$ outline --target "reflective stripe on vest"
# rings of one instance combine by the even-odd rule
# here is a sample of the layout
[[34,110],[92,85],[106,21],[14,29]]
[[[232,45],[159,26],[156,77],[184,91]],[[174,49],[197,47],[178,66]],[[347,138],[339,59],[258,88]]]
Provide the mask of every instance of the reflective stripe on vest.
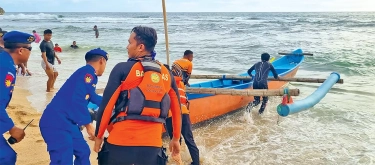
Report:
[[165,120],[168,115],[168,111],[170,107],[170,98],[168,92],[171,87],[170,76],[168,70],[163,66],[154,61],[150,60],[145,60],[136,64],[135,64],[127,76],[133,76],[129,78],[122,82],[121,86],[129,86],[129,84],[139,84],[137,85],[133,85],[133,88],[129,88],[123,87],[121,91],[127,91],[127,99],[125,107],[121,108],[120,113],[113,122],[115,123],[126,120],[138,120],[149,121],[154,122],[165,123]]

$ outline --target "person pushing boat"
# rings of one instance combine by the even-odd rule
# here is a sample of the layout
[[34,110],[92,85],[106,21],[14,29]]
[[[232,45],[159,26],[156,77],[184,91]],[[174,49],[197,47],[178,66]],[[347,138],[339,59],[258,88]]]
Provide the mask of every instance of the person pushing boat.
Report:
[[80,129],[81,126],[85,126],[87,132],[90,140],[94,140],[94,127],[91,122],[92,122],[91,116],[87,108],[88,103],[91,102],[97,105],[101,105],[102,97],[95,92],[96,86],[98,80],[97,77],[102,75],[106,66],[108,58],[108,53],[98,48],[86,52],[85,59],[87,64],[77,70],[69,77],[43,112],[39,125],[42,136],[47,145],[47,149],[50,155],[50,165],[60,164],[63,165],[73,164],[73,155],[75,156],[74,165],[90,165],[90,148],[84,139]]
[[[263,53],[261,56],[261,62],[259,62],[255,64],[249,69],[247,73],[253,78],[253,89],[268,89],[268,79],[269,71],[271,71],[272,72],[275,79],[278,79],[278,75],[275,69],[271,63],[269,62],[270,56],[268,53]],[[268,103],[268,97],[263,95],[262,100],[263,98],[262,104],[259,110],[259,114],[263,113],[266,107],[267,101]],[[257,106],[260,102],[260,96],[254,96],[254,101],[251,103],[253,107]],[[256,73],[254,77],[253,77],[252,72],[254,69]]]
[[193,52],[190,50],[186,50],[184,53],[183,58],[177,60],[173,62],[172,67],[172,71],[173,75],[177,76],[182,77],[183,80],[182,80],[186,86],[190,86],[189,81],[193,66],[192,62],[193,58]]

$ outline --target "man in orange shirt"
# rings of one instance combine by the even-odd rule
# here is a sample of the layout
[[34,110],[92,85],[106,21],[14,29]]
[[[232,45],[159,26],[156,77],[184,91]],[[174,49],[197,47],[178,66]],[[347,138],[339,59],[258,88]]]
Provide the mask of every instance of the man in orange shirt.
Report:
[[186,50],[184,53],[184,54],[183,58],[176,60],[172,65],[172,73],[176,76],[182,77],[183,80],[182,80],[186,86],[190,86],[190,84],[188,82],[190,78],[190,76],[192,72],[193,66],[192,62],[193,58],[193,52],[190,50]]
[[[187,146],[192,159],[191,165],[200,165],[199,156],[199,150],[194,140],[190,118],[189,113],[189,102],[187,96],[185,92],[185,84],[189,84],[188,81],[192,71],[192,65],[191,61],[193,60],[193,52],[189,50],[186,50],[183,58],[175,61],[172,66],[172,73],[174,74],[177,86],[179,91],[182,114],[182,131],[181,133],[184,138],[185,142]],[[172,118],[167,118],[166,123],[167,130],[171,139],[173,136],[174,131],[172,127]],[[181,138],[180,141],[181,144]],[[185,82],[184,80],[185,77]]]
[[[96,136],[94,150],[95,152],[99,152],[102,143],[105,130],[108,130],[109,135],[105,144],[108,155],[104,164],[117,165],[166,165],[167,158],[162,147],[162,129],[168,114],[169,109],[171,109],[173,120],[173,129],[176,130],[170,143],[170,149],[172,153],[172,157],[178,156],[180,151],[179,141],[181,132],[181,112],[178,91],[174,78],[166,67],[162,64],[152,59],[151,53],[154,49],[157,42],[157,35],[154,28],[138,26],[133,28],[130,35],[127,48],[128,52],[129,60],[125,62],[118,63],[112,70],[106,87],[103,94],[103,101],[99,108],[97,116]],[[99,156],[99,162],[104,161]]]

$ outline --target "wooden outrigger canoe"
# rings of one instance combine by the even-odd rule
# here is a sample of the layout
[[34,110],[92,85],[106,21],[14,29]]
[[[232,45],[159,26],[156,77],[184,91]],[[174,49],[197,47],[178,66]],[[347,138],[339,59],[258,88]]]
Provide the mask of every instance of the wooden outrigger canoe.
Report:
[[[221,116],[239,109],[245,106],[250,102],[254,100],[252,96],[241,96],[223,95],[201,94],[188,93],[188,98],[190,102],[190,117],[192,124],[196,124],[202,122]],[[303,53],[301,49],[297,49],[292,52],[291,55],[287,55],[280,58],[276,60],[272,63],[280,77],[287,78],[291,78],[295,76],[300,66],[304,60],[304,56],[300,54]],[[248,89],[252,89],[252,81],[236,80],[218,80],[220,79],[208,81],[191,84],[191,87],[207,88]],[[279,89],[285,86],[289,82],[283,81],[269,81],[268,84],[269,89]],[[239,75],[242,76],[248,76],[247,72]],[[268,77],[273,77],[272,73],[270,72]],[[255,76],[255,70],[251,73]]]
[[[188,98],[190,102],[190,118],[192,124],[196,124],[202,122],[221,116],[239,109],[247,105],[250,101],[254,101],[252,96],[244,96],[222,95],[203,94],[187,93]],[[303,53],[301,49],[297,49],[290,54],[282,57],[272,62],[272,63],[280,77],[287,78],[291,78],[295,76],[300,66],[304,60],[304,56],[300,54]],[[214,80],[196,83],[191,83],[191,88],[215,88],[238,89],[252,89],[252,81],[240,80],[227,80],[217,79]],[[269,89],[279,89],[286,85],[289,82],[283,81],[269,81],[268,83]],[[88,106],[89,109],[97,109],[97,106],[91,103]],[[248,76],[247,72],[239,75],[242,76]],[[270,71],[269,77],[274,77]],[[255,71],[253,71],[252,75],[255,75]]]

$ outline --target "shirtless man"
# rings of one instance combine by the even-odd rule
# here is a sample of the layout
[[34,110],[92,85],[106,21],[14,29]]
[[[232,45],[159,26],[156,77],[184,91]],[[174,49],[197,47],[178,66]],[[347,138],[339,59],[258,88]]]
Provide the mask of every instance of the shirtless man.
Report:
[[40,49],[42,53],[42,58],[41,65],[48,77],[47,86],[46,92],[50,92],[52,88],[53,90],[54,88],[54,84],[58,75],[58,71],[56,69],[54,65],[55,63],[55,57],[57,60],[59,65],[60,64],[62,63],[54,51],[54,46],[52,40],[51,42],[52,35],[52,31],[49,29],[48,29],[44,31],[44,39],[40,44]]

